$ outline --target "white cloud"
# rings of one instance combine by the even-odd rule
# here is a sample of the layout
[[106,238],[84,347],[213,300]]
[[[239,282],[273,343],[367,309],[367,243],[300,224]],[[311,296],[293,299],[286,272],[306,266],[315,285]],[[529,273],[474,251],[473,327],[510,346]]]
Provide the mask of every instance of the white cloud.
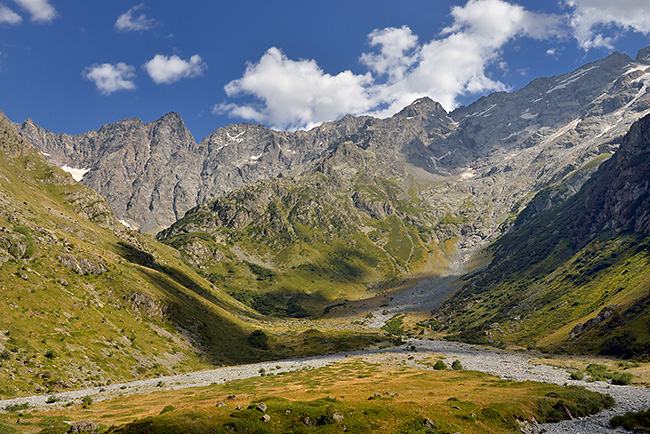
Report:
[[55,8],[51,5],[50,5],[48,0],[14,0],[15,4],[16,3],[28,12],[31,16],[31,20],[35,22],[50,22],[55,18],[57,14]]
[[298,128],[312,125],[317,122],[338,117],[344,113],[358,113],[371,109],[371,104],[368,100],[366,85],[370,84],[371,78],[369,74],[362,76],[345,71],[333,76],[324,72],[314,60],[291,60],[278,48],[273,47],[268,50],[257,63],[249,63],[242,78],[232,81],[225,87],[226,93],[232,97],[250,93],[263,102],[260,108],[254,106],[222,105],[215,107],[215,111],[225,111],[245,119],[271,123],[275,128]]
[[257,103],[240,105],[232,103],[217,105],[213,111],[217,113],[228,113],[245,119],[268,123],[277,128],[304,128],[348,114],[370,114],[378,116],[390,116],[419,97],[428,96],[438,101],[447,109],[454,109],[459,95],[505,89],[505,85],[486,76],[486,67],[499,59],[500,48],[515,37],[550,38],[561,34],[562,20],[560,16],[534,13],[501,0],[469,0],[465,6],[452,8],[453,24],[442,31],[438,38],[420,45],[417,38],[408,27],[378,29],[369,34],[369,43],[377,52],[361,54],[360,61],[370,71],[362,75],[347,71],[332,75],[324,72],[314,60],[291,60],[276,47],[269,49],[258,62],[248,64],[242,77],[232,81],[224,87],[229,97],[249,95],[257,99]]
[[157,25],[156,20],[149,18],[143,13],[136,15],[139,10],[145,8],[144,2],[131,8],[126,12],[119,16],[115,23],[115,28],[119,31],[139,31],[151,29]]
[[647,0],[566,0],[565,2],[573,11],[570,17],[570,23],[574,30],[575,37],[582,48],[586,50],[597,47],[613,48],[612,43],[616,36],[611,36],[611,32],[604,33],[605,28],[614,26],[626,30],[632,30],[646,34],[650,33],[650,10]]
[[190,78],[202,75],[207,66],[198,54],[191,56],[188,62],[175,55],[169,57],[159,54],[150,60],[143,65],[144,69],[156,84],[171,84],[183,78]]
[[3,4],[0,4],[0,23],[4,23],[14,25],[18,24],[22,22],[22,17],[9,8]]
[[380,53],[365,53],[361,55],[360,61],[368,66],[370,69],[378,74],[387,74],[391,76],[400,76],[416,61],[416,57],[412,50],[417,46],[418,37],[412,33],[411,29],[406,26],[399,28],[388,28],[375,30],[369,34],[369,44],[373,47],[380,46]]
[[134,67],[121,62],[114,65],[109,63],[99,64],[95,64],[84,69],[82,76],[87,79],[94,82],[96,86],[103,95],[109,95],[114,92],[121,90],[130,90],[136,87],[132,80],[135,76]]

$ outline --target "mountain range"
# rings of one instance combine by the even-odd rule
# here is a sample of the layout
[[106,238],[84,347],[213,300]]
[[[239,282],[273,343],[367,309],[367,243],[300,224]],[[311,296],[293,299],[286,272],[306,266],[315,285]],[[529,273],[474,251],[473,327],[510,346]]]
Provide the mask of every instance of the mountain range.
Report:
[[[427,199],[440,207],[457,208],[457,200],[445,204],[447,195],[458,196],[460,190],[473,191],[466,196],[502,196],[506,198],[485,215],[485,206],[477,214],[487,219],[477,228],[466,228],[461,250],[488,240],[504,218],[503,210],[601,154],[615,151],[620,136],[650,108],[646,87],[649,49],[642,49],[634,60],[620,52],[559,77],[537,79],[524,88],[511,93],[501,92],[484,97],[472,104],[447,113],[438,104],[424,98],[387,119],[347,116],[339,121],[329,122],[308,131],[281,132],[250,124],[232,125],[219,129],[197,144],[178,114],[172,112],[153,122],[144,124],[140,119],[126,119],[80,135],[53,134],[29,120],[16,126],[22,137],[34,144],[52,164],[78,171],[81,182],[107,197],[119,219],[144,232],[156,232],[169,226],[193,207],[239,187],[263,179],[300,174],[326,153],[348,141],[382,152],[390,152],[424,179],[440,185],[429,189]],[[510,188],[513,179],[519,179],[517,188]]]
[[307,131],[282,132],[251,124],[225,126],[197,143],[176,112],[150,123],[129,118],[80,135],[53,134],[29,120],[17,125],[0,118],[0,203],[0,274],[6,301],[0,309],[9,322],[0,341],[3,371],[22,380],[0,383],[4,395],[55,388],[63,375],[79,386],[208,366],[345,348],[373,339],[362,333],[335,332],[315,339],[313,332],[272,327],[262,321],[274,317],[317,317],[351,301],[370,298],[415,277],[464,273],[469,259],[480,253],[491,263],[465,276],[465,285],[435,312],[427,326],[459,340],[631,356],[647,353],[650,334],[643,325],[647,318],[648,161],[650,46],[633,58],[618,52],[559,77],[539,78],[515,92],[497,92],[450,113],[430,98],[421,98],[388,119],[350,115]]

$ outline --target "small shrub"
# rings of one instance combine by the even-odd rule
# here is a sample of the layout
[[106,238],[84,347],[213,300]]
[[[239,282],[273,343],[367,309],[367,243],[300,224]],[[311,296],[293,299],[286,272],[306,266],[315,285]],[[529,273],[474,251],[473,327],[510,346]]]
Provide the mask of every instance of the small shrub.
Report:
[[628,412],[621,416],[616,416],[611,419],[610,423],[613,428],[621,427],[630,431],[635,430],[639,430],[639,432],[647,432],[650,428],[650,410],[645,411],[635,412]]
[[1,353],[0,354],[0,359],[5,360],[7,361],[11,359],[11,354],[9,351],[5,350]]
[[55,352],[52,350],[48,350],[45,354],[44,356],[49,359],[52,360],[57,356]]
[[587,366],[586,371],[590,376],[592,381],[603,381],[609,378],[608,373],[608,369],[605,365],[594,363]]
[[584,373],[581,371],[572,371],[570,374],[570,379],[575,380],[583,380],[584,376]]
[[161,414],[162,414],[175,410],[175,407],[172,405],[168,405],[164,407],[160,413]]
[[265,368],[260,368],[259,371],[258,371],[261,376],[265,376],[266,372]]
[[56,396],[52,395],[50,396],[49,396],[46,402],[48,404],[52,404],[58,402],[59,400]]
[[85,396],[81,398],[81,402],[83,406],[83,408],[86,408],[92,404],[93,402],[92,398],[89,396]]
[[454,370],[463,370],[462,364],[461,364],[460,360],[454,360],[452,363],[451,368]]
[[264,350],[269,349],[268,343],[269,339],[268,335],[262,330],[255,330],[249,335],[247,339],[249,344],[254,347],[260,349]]
[[18,404],[14,404],[6,406],[5,409],[8,412],[18,412],[26,409],[30,407],[29,403],[25,402],[25,403]]
[[164,382],[162,381],[158,381],[158,384],[157,382],[156,387],[164,387]]
[[436,370],[445,370],[447,369],[447,365],[441,360],[439,360],[434,364],[433,369]]
[[611,376],[612,384],[617,385],[630,385],[632,381],[633,376],[629,373],[613,373]]

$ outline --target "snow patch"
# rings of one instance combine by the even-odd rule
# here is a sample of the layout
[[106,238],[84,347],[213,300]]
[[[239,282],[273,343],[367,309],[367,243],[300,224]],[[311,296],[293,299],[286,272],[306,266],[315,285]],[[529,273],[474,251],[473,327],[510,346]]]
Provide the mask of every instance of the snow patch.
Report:
[[642,87],[637,93],[634,98],[623,107],[623,111],[627,110],[630,107],[640,98],[646,93],[647,89],[647,84],[645,81]]
[[461,173],[460,176],[461,180],[465,180],[470,179],[476,176],[476,175],[473,169],[467,169],[467,170]]
[[82,169],[70,167],[66,165],[65,165],[60,168],[61,169],[71,174],[73,178],[74,179],[78,182],[80,182],[85,175],[87,173],[92,169]]
[[263,152],[258,155],[256,156],[252,156],[251,155],[250,160],[257,161],[263,154]]
[[545,145],[553,141],[566,133],[571,130],[575,129],[576,127],[583,119],[579,118],[572,121],[568,124],[558,130],[553,134],[549,137],[543,140],[541,144]]
[[634,64],[632,67],[622,74],[624,76],[637,71],[641,71],[645,72],[648,67],[650,67],[650,65],[642,64]]
[[528,120],[536,118],[538,115],[538,113],[529,113],[528,111],[519,116],[522,119]]
[[41,150],[41,154],[47,157],[48,157],[52,155],[50,153],[46,153],[42,151]]
[[482,111],[473,113],[467,116],[468,117],[477,117],[479,116],[486,117],[490,115],[491,114],[487,113],[497,106],[497,104],[492,104],[491,106],[486,109]]
[[243,138],[239,138],[247,131],[243,131],[234,136],[231,136],[229,132],[226,132],[227,137],[231,140],[236,142],[239,143],[243,142]]
[[120,223],[124,226],[132,230],[135,230],[135,228],[130,225],[130,224],[123,220],[119,220]]
[[572,74],[568,77],[564,79],[559,81],[555,86],[546,92],[547,95],[557,90],[566,88],[570,84],[580,79],[586,75],[590,71],[599,67],[599,66],[595,65],[585,69],[579,70]]

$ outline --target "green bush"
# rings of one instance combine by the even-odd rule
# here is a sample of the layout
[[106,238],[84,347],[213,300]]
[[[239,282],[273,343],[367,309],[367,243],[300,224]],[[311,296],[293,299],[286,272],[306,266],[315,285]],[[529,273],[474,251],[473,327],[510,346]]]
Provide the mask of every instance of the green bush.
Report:
[[255,330],[249,335],[247,339],[249,344],[254,347],[260,349],[265,349],[263,350],[269,349],[268,343],[269,339],[268,335],[262,330]]
[[632,381],[633,376],[629,373],[613,373],[611,377],[612,383],[612,384],[617,385],[630,385]]
[[81,402],[84,408],[85,408],[91,405],[93,402],[92,398],[89,396],[85,396],[81,398]]
[[463,368],[461,362],[458,360],[454,360],[452,363],[451,368],[454,370],[463,370]]
[[621,416],[616,416],[611,419],[610,423],[613,428],[621,427],[629,431],[636,430],[640,432],[648,432],[650,429],[650,410],[645,411],[635,412],[628,412]]
[[447,365],[441,360],[439,360],[434,364],[433,369],[436,370],[445,370],[447,369]]
[[30,407],[29,403],[25,402],[25,403],[18,404],[14,404],[6,406],[5,409],[8,412],[18,412],[26,409]]
[[175,407],[172,405],[167,405],[162,409],[160,414],[162,414],[175,410]]
[[583,380],[584,376],[584,373],[581,371],[572,371],[570,374],[570,379],[575,380]]

